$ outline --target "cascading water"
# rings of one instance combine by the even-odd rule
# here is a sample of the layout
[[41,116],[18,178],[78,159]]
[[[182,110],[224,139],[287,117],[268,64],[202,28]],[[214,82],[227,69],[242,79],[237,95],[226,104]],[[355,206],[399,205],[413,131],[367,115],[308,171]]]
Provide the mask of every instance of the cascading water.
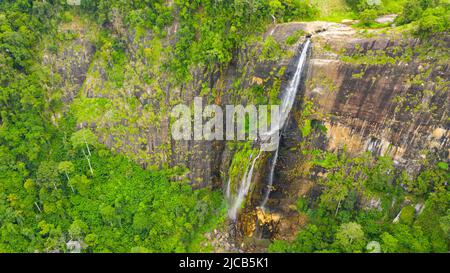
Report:
[[[259,151],[258,155],[255,157],[250,167],[250,170],[248,167],[247,169],[241,181],[241,182],[237,195],[230,208],[228,211],[228,215],[230,219],[235,220],[237,216],[237,213],[242,203],[250,188],[251,183],[254,169],[254,167],[262,152],[263,151]],[[230,185],[231,181],[229,180],[227,188],[227,191],[230,187]],[[229,199],[231,199],[231,196],[228,196]],[[227,194],[230,195],[229,191]]]
[[278,159],[279,147],[279,142],[276,149],[276,151],[272,160],[270,170],[269,172],[268,183],[266,187],[266,190],[264,194],[263,200],[260,205],[260,206],[264,211],[265,205],[266,205],[269,198],[270,193],[273,185],[273,181],[275,170],[276,164]]
[[[297,92],[300,82],[305,64],[307,59],[307,55],[310,44],[310,39],[308,38],[304,45],[299,59],[295,73],[282,95],[281,99],[282,103],[280,109],[280,118],[278,124],[271,124],[271,130],[263,136],[261,138],[262,143],[276,134],[279,134],[284,127],[296,98]],[[239,186],[236,198],[232,201],[231,190],[231,181],[229,178],[226,191],[227,197],[231,205],[228,212],[229,218],[236,221],[238,211],[242,204],[250,188],[255,165],[263,150],[260,150],[258,154],[253,160],[251,165],[246,170]],[[275,153],[271,163],[267,187],[264,196],[260,206],[264,209],[269,197],[273,183],[275,169],[278,158],[280,142],[280,138],[279,137]]]
[[[273,133],[279,133],[283,130],[295,100],[305,64],[307,59],[307,55],[310,44],[310,38],[305,43],[301,54],[299,60],[296,71],[294,75],[282,96],[281,115],[279,126],[276,126],[278,130]],[[281,138],[278,138],[279,141],[277,145],[276,151],[272,160],[271,167],[269,173],[268,182],[264,197],[260,205],[260,207],[264,210],[268,200],[273,184],[274,175],[277,161],[278,161],[279,150],[280,142]]]
[[306,61],[307,61],[307,55],[310,44],[310,40],[308,38],[305,43],[301,54],[299,60],[295,73],[282,95],[281,99],[282,103],[280,107],[280,119],[277,125],[272,126],[270,131],[266,133],[266,136],[271,136],[278,133],[282,130],[289,115],[295,100],[298,88]]

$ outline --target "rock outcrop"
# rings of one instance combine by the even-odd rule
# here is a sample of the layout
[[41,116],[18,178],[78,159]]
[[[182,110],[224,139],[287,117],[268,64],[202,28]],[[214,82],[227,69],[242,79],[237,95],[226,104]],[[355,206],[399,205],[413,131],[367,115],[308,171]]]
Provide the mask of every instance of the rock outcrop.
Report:
[[[277,26],[273,35],[285,36],[300,29],[312,34],[313,46],[309,63],[308,73],[289,126],[285,132],[276,173],[276,177],[268,204],[271,212],[277,214],[280,219],[269,225],[278,229],[270,234],[271,238],[292,239],[292,234],[303,225],[297,223],[299,216],[295,204],[299,197],[316,198],[314,183],[323,173],[309,174],[298,144],[303,139],[299,128],[303,106],[307,102],[313,102],[317,110],[313,117],[313,122],[320,123],[328,129],[326,135],[321,135],[312,140],[309,148],[319,148],[330,151],[341,151],[345,149],[347,153],[358,155],[368,151],[377,156],[392,156],[398,168],[404,168],[412,175],[417,175],[425,159],[449,160],[449,141],[450,125],[449,121],[450,99],[449,84],[450,72],[448,60],[439,58],[439,54],[444,53],[449,46],[449,38],[439,38],[428,43],[413,39],[406,40],[399,34],[387,34],[380,32],[359,33],[348,26],[330,23],[313,22],[315,23],[293,23]],[[248,215],[258,210],[258,202],[265,180],[258,182],[246,212]],[[367,206],[375,206],[376,201],[368,201]],[[282,226],[290,226],[286,230]],[[256,216],[253,221],[258,222]]]

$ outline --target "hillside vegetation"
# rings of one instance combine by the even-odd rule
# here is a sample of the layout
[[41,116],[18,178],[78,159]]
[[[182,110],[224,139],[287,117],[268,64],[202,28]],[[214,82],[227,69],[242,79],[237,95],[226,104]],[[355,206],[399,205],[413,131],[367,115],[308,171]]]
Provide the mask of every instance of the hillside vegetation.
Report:
[[[208,81],[225,71],[247,45],[257,41],[262,48],[261,61],[273,61],[286,52],[271,38],[262,41],[262,34],[274,24],[297,21],[359,19],[356,28],[391,27],[376,25],[375,18],[382,14],[397,13],[396,25],[408,25],[407,35],[422,37],[445,35],[449,28],[449,4],[445,1],[430,0],[392,1],[333,0],[325,1],[282,0],[226,1],[154,0],[132,1],[82,0],[80,6],[72,6],[63,1],[3,0],[0,4],[0,252],[189,252],[212,251],[203,235],[224,223],[226,215],[226,205],[221,190],[214,186],[195,188],[186,175],[189,171],[184,165],[174,166],[168,159],[176,153],[169,142],[158,145],[140,134],[154,128],[162,128],[170,106],[180,101],[178,97],[172,101],[164,95],[176,88],[182,95],[193,83],[201,86],[199,92],[209,98],[219,97]],[[321,151],[311,151],[311,164],[330,170],[330,175],[317,182],[328,188],[320,198],[307,205],[305,200],[298,200],[298,210],[310,216],[311,224],[299,233],[294,242],[276,241],[269,248],[275,252],[363,252],[368,240],[381,238],[381,246],[384,252],[448,252],[450,228],[448,183],[449,179],[448,162],[434,161],[429,163],[417,177],[395,177],[392,159],[365,157],[351,158]],[[363,189],[385,196],[383,207],[391,197],[399,198],[409,194],[426,205],[422,216],[416,217],[412,206],[403,207],[399,225],[391,225],[384,213],[353,210],[352,206],[357,194],[353,189]],[[259,102],[275,101],[280,87],[276,89],[243,94]],[[304,132],[311,132],[311,121],[305,121]],[[195,78],[194,71],[202,71],[203,79]],[[291,43],[296,44],[298,36]]]

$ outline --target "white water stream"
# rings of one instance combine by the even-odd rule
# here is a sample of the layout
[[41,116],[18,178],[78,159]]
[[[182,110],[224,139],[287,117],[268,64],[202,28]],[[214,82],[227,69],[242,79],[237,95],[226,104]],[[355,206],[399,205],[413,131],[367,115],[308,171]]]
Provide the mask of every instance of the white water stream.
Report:
[[[279,134],[284,127],[296,98],[297,92],[302,76],[307,59],[307,55],[310,44],[310,39],[307,39],[303,47],[297,66],[295,73],[282,95],[281,99],[282,103],[280,109],[280,119],[278,123],[271,125],[271,130],[262,137],[262,141],[269,139],[275,134]],[[230,207],[228,213],[230,219],[236,220],[238,212],[249,190],[251,185],[254,168],[258,158],[261,156],[262,150],[260,150],[257,156],[253,159],[252,163],[245,172],[238,189],[236,197],[233,199],[231,195],[231,179],[228,180],[226,195],[230,203]],[[278,158],[280,144],[278,141],[276,151],[272,160],[269,173],[267,188],[260,206],[263,210],[269,198],[269,197],[273,183],[275,169]]]

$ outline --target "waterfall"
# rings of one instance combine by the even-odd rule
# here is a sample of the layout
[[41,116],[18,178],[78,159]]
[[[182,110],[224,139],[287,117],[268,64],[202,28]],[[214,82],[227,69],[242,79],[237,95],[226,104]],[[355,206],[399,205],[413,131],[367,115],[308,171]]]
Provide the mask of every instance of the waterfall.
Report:
[[[235,199],[232,203],[228,213],[229,218],[233,220],[236,220],[238,210],[239,210],[245,197],[249,191],[252,179],[254,168],[254,167],[262,152],[263,151],[259,151],[258,155],[255,157],[249,169],[247,166],[247,169],[241,181],[237,195]],[[229,179],[229,183],[230,185],[230,181]],[[231,195],[229,198],[231,199]],[[227,188],[229,187],[228,185]]]
[[[280,134],[280,132],[284,127],[296,98],[297,92],[301,79],[304,67],[307,59],[307,55],[310,44],[310,39],[308,38],[303,47],[297,66],[295,73],[282,95],[281,100],[282,101],[280,109],[280,119],[278,123],[271,125],[271,130],[261,137],[261,142],[265,141],[275,134]],[[226,192],[227,198],[231,204],[228,213],[229,219],[236,220],[238,211],[240,208],[250,188],[254,169],[256,163],[263,151],[261,149],[257,155],[253,160],[251,165],[246,170],[240,184],[236,198],[232,201],[230,186],[231,188],[231,179],[228,180]],[[280,139],[279,137],[278,141],[276,151],[272,160],[269,173],[267,188],[260,206],[264,209],[269,197],[273,183],[274,174],[279,153]]]
[[297,65],[296,71],[294,75],[290,81],[283,94],[281,99],[282,103],[280,107],[280,118],[279,123],[274,126],[272,126],[270,131],[266,133],[266,137],[269,136],[269,137],[275,134],[280,132],[282,130],[289,115],[292,107],[295,101],[296,96],[298,87],[299,86],[304,67],[307,59],[307,55],[310,44],[310,40],[308,38],[305,43]]
[[278,159],[279,147],[279,142],[276,149],[276,151],[272,160],[272,161],[269,173],[268,182],[267,187],[266,185],[266,190],[264,194],[263,200],[260,205],[260,207],[264,210],[266,204],[269,198],[269,197],[273,183],[273,179],[276,165]]
[[226,196],[227,200],[231,200],[231,178],[229,178],[228,181],[226,191]]
[[[310,38],[305,43],[297,65],[297,68],[295,73],[282,96],[282,101],[281,110],[280,121],[275,132],[271,129],[271,134],[278,133],[283,130],[295,100],[305,64],[307,59],[307,55],[310,44]],[[261,201],[260,207],[264,210],[265,206],[267,203],[272,188],[275,170],[278,159],[281,136],[277,145],[276,151],[272,159],[271,167],[269,172],[268,181],[262,202]]]

